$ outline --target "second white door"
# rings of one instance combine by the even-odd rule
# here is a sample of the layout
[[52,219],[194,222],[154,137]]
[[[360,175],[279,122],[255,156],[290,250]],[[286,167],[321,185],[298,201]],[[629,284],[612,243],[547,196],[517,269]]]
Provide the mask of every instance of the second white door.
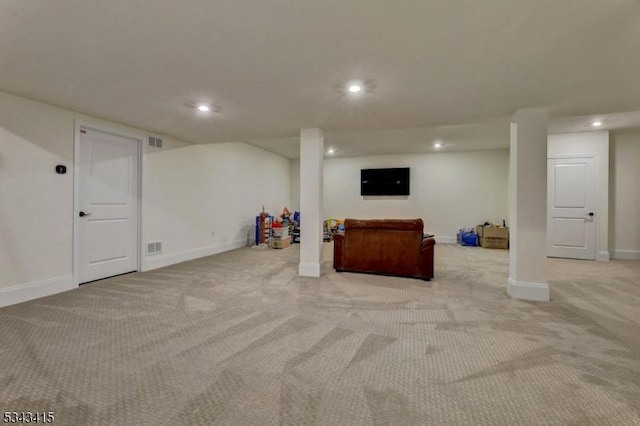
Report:
[[596,204],[597,196],[595,158],[556,158],[548,160],[548,256],[556,257],[595,260],[596,254]]
[[138,256],[138,142],[135,140],[87,129],[80,130],[78,169],[78,208],[76,212],[78,224],[78,235],[75,260],[79,262],[78,270],[80,283],[96,280],[137,270]]

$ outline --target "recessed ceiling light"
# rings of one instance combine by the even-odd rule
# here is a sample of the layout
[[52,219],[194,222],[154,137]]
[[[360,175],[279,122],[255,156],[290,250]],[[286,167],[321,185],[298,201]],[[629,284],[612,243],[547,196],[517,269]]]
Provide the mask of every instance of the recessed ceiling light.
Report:
[[335,153],[335,149],[333,148],[328,148],[327,150],[327,154],[333,154]]
[[592,123],[592,126],[597,127],[601,126],[603,123],[600,121],[596,121]]
[[435,142],[434,145],[435,148],[439,148],[442,147],[442,143],[438,141],[439,142]]
[[348,91],[352,93],[357,93],[361,91],[362,89],[363,88],[359,85],[357,84],[353,84],[348,87]]
[[197,109],[202,112],[206,112],[210,111],[210,107],[207,105],[203,104],[199,104],[198,106],[197,104]]

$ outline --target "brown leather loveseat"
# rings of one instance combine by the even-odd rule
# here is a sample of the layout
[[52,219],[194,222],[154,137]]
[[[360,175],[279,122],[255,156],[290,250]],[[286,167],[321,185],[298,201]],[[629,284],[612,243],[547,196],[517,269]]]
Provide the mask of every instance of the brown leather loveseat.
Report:
[[423,221],[419,219],[392,219],[370,220],[346,219],[344,224],[345,230],[344,234],[334,234],[334,267],[337,272],[347,271],[411,277],[429,280],[434,277],[434,249],[435,241],[432,237],[423,238]]

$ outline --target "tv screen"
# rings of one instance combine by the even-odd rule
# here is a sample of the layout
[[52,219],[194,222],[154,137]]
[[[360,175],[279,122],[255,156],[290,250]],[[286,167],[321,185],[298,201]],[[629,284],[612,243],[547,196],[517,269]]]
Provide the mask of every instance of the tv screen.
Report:
[[409,172],[410,168],[388,168],[384,169],[361,169],[361,196],[392,195],[410,195]]

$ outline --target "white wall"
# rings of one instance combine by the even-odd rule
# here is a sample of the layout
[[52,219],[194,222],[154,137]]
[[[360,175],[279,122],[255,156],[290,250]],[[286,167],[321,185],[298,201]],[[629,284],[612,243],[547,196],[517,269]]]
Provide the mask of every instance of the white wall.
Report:
[[597,260],[608,261],[610,256],[609,251],[609,131],[598,131],[590,132],[554,134],[548,136],[548,157],[574,155],[578,156],[583,155],[593,156],[596,162],[598,211],[597,212]]
[[[0,306],[75,288],[72,261],[74,120],[98,125],[141,138],[147,138],[145,131],[109,122],[42,103],[0,92]],[[245,245],[250,228],[263,203],[270,211],[279,211],[289,203],[290,167],[289,160],[243,143],[193,145],[164,136],[165,148],[161,150],[145,146],[143,162],[143,242],[163,240],[163,255],[142,257],[143,270],[153,268]],[[68,174],[58,175],[53,171],[56,163],[68,166]]]
[[73,175],[72,171],[64,175],[58,175],[53,171],[56,164],[72,165],[73,159],[73,147],[74,127],[73,116],[67,112],[0,92],[0,288],[46,280],[56,280],[55,285],[69,285],[72,266],[71,251],[72,243]]
[[[425,231],[436,235],[440,241],[454,242],[457,231],[463,227],[471,227],[487,221],[501,224],[503,219],[507,220],[507,191],[509,154],[507,149],[494,150],[423,154],[377,156],[325,159],[324,176],[324,200],[325,216],[331,218],[422,218],[425,223]],[[360,170],[364,168],[383,168],[387,167],[410,167],[410,195],[404,199],[384,197],[366,199],[360,195]]]
[[300,210],[300,159],[291,159],[290,162],[290,208],[291,212]]
[[640,133],[622,134],[612,135],[611,141],[610,200],[610,245],[615,259],[640,259]]
[[145,184],[143,191],[145,217],[144,226],[145,241],[163,241],[164,254],[146,257],[145,269],[163,266],[247,245],[248,241],[253,239],[252,225],[263,204],[269,213],[278,214],[289,204],[289,160],[243,143],[225,143],[223,144],[197,145],[173,144],[170,148],[147,155],[145,166]]

